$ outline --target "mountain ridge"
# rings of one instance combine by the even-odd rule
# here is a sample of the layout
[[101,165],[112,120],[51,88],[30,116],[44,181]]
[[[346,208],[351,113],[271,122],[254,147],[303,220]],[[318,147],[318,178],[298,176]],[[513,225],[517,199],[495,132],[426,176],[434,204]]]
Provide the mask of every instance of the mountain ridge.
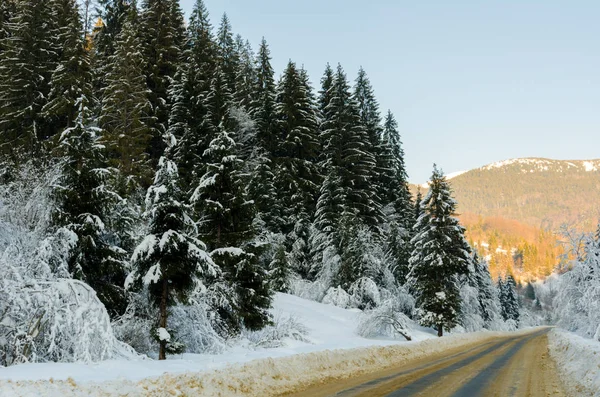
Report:
[[[458,205],[458,213],[470,213],[485,217],[496,216],[516,220],[525,224],[555,231],[563,223],[571,224],[583,230],[592,230],[596,227],[600,213],[600,159],[578,160],[560,160],[536,157],[526,157],[509,159],[492,163],[466,171],[448,174]],[[418,188],[426,189],[426,185],[413,186],[414,191]]]

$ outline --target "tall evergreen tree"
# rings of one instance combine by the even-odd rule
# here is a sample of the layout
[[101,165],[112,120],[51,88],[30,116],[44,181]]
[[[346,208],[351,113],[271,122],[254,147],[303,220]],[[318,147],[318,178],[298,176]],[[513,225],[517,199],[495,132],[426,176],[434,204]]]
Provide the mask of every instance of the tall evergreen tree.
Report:
[[199,209],[200,218],[198,224],[199,234],[211,250],[211,256],[223,271],[225,279],[231,288],[230,299],[235,312],[229,312],[225,307],[218,308],[219,315],[224,321],[229,331],[234,333],[239,331],[242,325],[251,330],[260,329],[269,323],[270,317],[268,312],[271,302],[271,297],[266,270],[262,268],[258,260],[259,249],[255,242],[256,229],[252,226],[255,212],[254,203],[246,198],[244,176],[242,172],[242,162],[237,155],[236,144],[221,123],[215,137],[204,154],[207,164],[207,171],[200,181],[192,196],[192,201]]
[[[204,243],[186,233],[188,215],[179,189],[177,168],[174,162],[169,159],[174,148],[170,146],[160,161],[153,184],[148,190],[146,198],[146,213],[150,222],[150,232],[135,250],[131,259],[134,271],[128,280],[143,283],[148,290],[151,301],[159,311],[155,334],[160,345],[159,360],[165,360],[167,353],[180,353],[184,347],[174,339],[174,331],[168,328],[169,308],[177,303],[186,303],[191,292],[200,285],[207,286],[220,276],[220,269],[214,263],[206,252]],[[176,142],[172,136],[171,142]]]
[[450,186],[442,172],[435,165],[428,194],[422,203],[423,213],[415,225],[416,234],[412,241],[414,248],[410,261],[409,283],[416,296],[417,311],[420,323],[424,326],[432,326],[437,328],[438,336],[443,336],[443,329],[450,330],[456,325],[460,317],[461,310],[459,277],[468,274],[471,261],[470,254],[471,250],[464,237],[464,229],[455,217],[456,203],[452,197]]
[[85,97],[91,100],[93,94],[91,85],[92,79],[89,55],[83,39],[83,26],[80,16],[77,0],[54,0],[54,18],[58,27],[58,40],[62,45],[59,51],[58,65],[52,74],[50,82],[50,90],[47,101],[43,107],[42,112],[48,126],[47,136],[52,136],[70,126],[75,119],[78,111],[76,103],[79,98]]
[[290,61],[287,66],[277,87],[275,110],[275,133],[282,141],[279,149],[278,158],[279,168],[277,178],[277,183],[283,210],[287,212],[284,216],[283,232],[290,233],[299,219],[310,220],[315,211],[321,178],[317,163],[319,154],[318,117],[310,84],[304,71],[298,70],[295,64]]
[[[380,207],[387,205],[385,194],[390,182],[391,181],[381,178],[390,172],[385,169],[391,165],[384,162],[382,134],[383,130],[381,124],[381,117],[378,104],[371,84],[362,66],[358,72],[353,95],[358,107],[360,123],[365,130],[368,137],[368,145],[363,149],[369,151],[375,160],[375,165],[372,170],[371,180],[377,185],[371,194],[371,200],[377,202]],[[399,175],[394,176],[399,177]]]
[[55,192],[57,207],[53,219],[56,227],[66,227],[77,235],[77,242],[68,261],[69,270],[73,277],[86,281],[97,293],[99,298],[113,317],[124,313],[127,304],[123,288],[126,266],[125,251],[112,242],[110,211],[121,200],[116,192],[111,191],[108,179],[110,173],[104,157],[104,148],[98,141],[100,131],[90,125],[92,122],[87,100],[84,96],[78,100],[79,113],[72,127],[66,129],[61,135],[58,149],[62,157],[62,175]]
[[179,86],[173,88],[171,93],[172,111],[169,128],[176,128],[172,132],[176,135],[179,141],[177,148],[176,159],[179,166],[180,174],[183,186],[191,186],[206,172],[202,167],[202,155],[215,134],[216,126],[222,116],[221,114],[214,116],[215,96],[219,95],[218,86],[215,92],[210,92],[217,61],[216,45],[213,35],[208,13],[202,0],[197,0],[190,16],[188,45],[184,54],[186,62],[181,66],[177,80]]
[[269,49],[266,41],[263,36],[259,49],[257,60],[257,73],[256,100],[253,106],[254,110],[253,115],[257,125],[257,141],[271,158],[277,155],[280,147],[279,137],[275,132],[274,128],[275,124],[275,91],[274,72],[271,63],[271,58]]
[[241,109],[250,112],[255,101],[257,80],[257,70],[255,56],[249,41],[244,41],[239,33],[235,38],[236,51],[239,57],[239,62],[237,66],[235,89],[235,105]]
[[323,169],[335,172],[341,184],[340,188],[344,193],[344,205],[347,211],[359,217],[362,223],[372,228],[376,228],[381,221],[382,217],[380,202],[373,200],[373,191],[372,178],[375,160],[369,149],[369,141],[365,130],[361,125],[357,106],[351,95],[345,73],[339,65],[333,84],[329,90],[330,100],[324,111],[324,117],[321,136],[324,156]]
[[321,89],[319,92],[318,104],[318,108],[322,115],[323,115],[331,99],[332,92],[330,90],[333,85],[334,81],[334,71],[328,63],[320,82],[321,84]]
[[142,39],[142,46],[146,63],[145,68],[147,85],[149,90],[149,100],[151,104],[151,112],[150,124],[152,135],[147,151],[151,159],[157,161],[164,151],[163,137],[166,133],[169,119],[170,106],[168,94],[170,83],[174,77],[180,62],[180,58],[184,37],[182,13],[177,0],[144,0],[139,29]]
[[[45,105],[50,89],[50,80],[57,63],[58,54],[56,45],[57,41],[57,31],[52,10],[53,3],[46,1],[18,1],[16,5],[15,15],[5,26],[8,37],[2,41],[3,52],[0,61],[0,153],[7,155],[15,162],[19,162],[24,153],[31,154],[39,151],[38,142],[48,136],[47,126],[43,119],[41,109]],[[48,30],[39,27],[48,26]]]
[[239,55],[236,47],[231,25],[229,19],[226,14],[223,14],[217,33],[217,47],[222,69],[228,89],[231,94],[234,94],[236,89],[236,76],[239,66]]
[[150,126],[151,122],[151,104],[148,98],[149,93],[144,72],[145,63],[140,48],[140,42],[134,29],[136,18],[133,10],[130,19],[124,25],[117,38],[115,53],[110,58],[105,77],[106,86],[102,93],[102,105],[99,122],[104,131],[104,141],[108,148],[112,165],[120,169],[124,175],[133,178],[143,186],[148,186],[151,181],[151,169],[147,153],[147,148],[151,138]]
[[502,307],[502,315],[505,321],[510,320],[514,320],[516,324],[518,324],[519,318],[519,303],[517,294],[516,289],[516,283],[512,275],[508,275],[505,281],[500,284],[500,299]]

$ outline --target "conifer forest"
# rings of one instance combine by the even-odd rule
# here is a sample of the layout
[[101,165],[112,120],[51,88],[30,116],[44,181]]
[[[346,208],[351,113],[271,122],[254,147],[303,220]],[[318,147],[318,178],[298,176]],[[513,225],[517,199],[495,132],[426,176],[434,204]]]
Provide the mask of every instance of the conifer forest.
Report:
[[[598,296],[597,268],[600,236],[586,235],[579,255],[571,253],[575,270],[556,277],[563,283],[550,303],[551,287],[522,283],[509,273],[492,280],[487,260],[465,239],[465,229],[459,222],[453,188],[440,167],[432,165],[428,189],[423,196],[410,193],[401,132],[393,112],[381,108],[365,69],[346,71],[342,65],[323,62],[322,76],[309,76],[300,59],[290,60],[284,70],[274,70],[267,37],[254,44],[235,33],[234,21],[210,14],[202,0],[197,0],[188,19],[177,0],[98,0],[96,5],[76,0],[0,0],[0,367],[24,363],[94,361],[145,356],[161,360],[184,352],[217,354],[244,339],[289,337],[272,309],[275,297],[282,293],[364,313],[359,332],[366,337],[382,334],[410,339],[411,328],[421,326],[444,338],[448,332],[505,331],[562,320],[572,330],[600,339],[600,321],[594,296]],[[579,295],[564,292],[570,285]]]

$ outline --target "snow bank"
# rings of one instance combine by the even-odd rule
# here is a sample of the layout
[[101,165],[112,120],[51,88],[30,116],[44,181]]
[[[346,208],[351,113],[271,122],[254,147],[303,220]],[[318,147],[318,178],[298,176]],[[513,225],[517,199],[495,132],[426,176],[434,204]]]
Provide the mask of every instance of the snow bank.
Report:
[[556,363],[563,382],[569,391],[569,395],[578,396],[600,396],[600,342],[595,341],[590,339],[586,339],[574,334],[563,330],[553,329],[549,334],[549,351]]
[[383,369],[407,360],[416,359],[437,353],[443,350],[456,347],[465,347],[507,333],[487,332],[453,335],[438,339],[430,339],[419,342],[385,347],[381,346],[343,350],[328,350],[279,358],[269,358],[255,361],[245,364],[236,364],[223,369],[207,372],[175,374],[168,374],[139,381],[125,380],[102,382],[88,382],[78,383],[70,377],[64,381],[8,381],[0,384],[0,394],[11,396],[50,396],[54,395],[69,396],[102,396],[117,395],[140,396],[189,395],[216,396],[266,396],[297,391],[313,384],[351,377]]
[[216,396],[264,396],[295,390],[314,383],[376,371],[403,361],[433,354],[448,348],[466,346],[507,333],[485,332],[452,335],[437,339],[433,331],[417,327],[411,330],[413,342],[390,338],[368,339],[356,335],[356,328],[362,313],[355,309],[344,309],[307,300],[287,294],[276,294],[274,302],[273,314],[275,318],[293,319],[304,327],[307,332],[300,338],[289,337],[279,348],[263,348],[240,340],[222,354],[185,354],[171,357],[166,361],[144,360],[111,360],[91,364],[77,363],[51,363],[18,365],[0,369],[0,396],[111,396],[116,395],[139,396],[189,395]]

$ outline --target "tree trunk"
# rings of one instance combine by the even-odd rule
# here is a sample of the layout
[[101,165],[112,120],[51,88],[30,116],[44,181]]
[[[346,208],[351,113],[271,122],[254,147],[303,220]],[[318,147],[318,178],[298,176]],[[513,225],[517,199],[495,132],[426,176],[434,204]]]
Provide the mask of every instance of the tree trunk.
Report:
[[[165,278],[163,281],[163,288],[160,306],[160,310],[159,327],[167,329],[167,308],[168,286],[168,282]],[[167,341],[163,340],[160,340],[159,360],[166,360],[166,347]]]
[[438,326],[437,332],[438,330],[438,337],[442,337],[443,335],[443,326],[444,325],[440,324]]

